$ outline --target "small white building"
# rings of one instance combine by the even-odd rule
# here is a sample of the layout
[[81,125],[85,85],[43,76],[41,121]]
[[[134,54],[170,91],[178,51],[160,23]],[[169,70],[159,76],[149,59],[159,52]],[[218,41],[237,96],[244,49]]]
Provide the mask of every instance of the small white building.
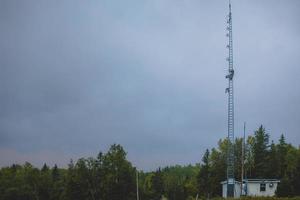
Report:
[[[244,179],[243,184],[242,193],[241,190],[241,182],[236,181],[235,184],[234,198],[238,198],[241,196],[241,192],[243,196],[274,196],[279,182],[281,182],[277,179]],[[227,196],[227,181],[223,181],[222,183],[221,181],[222,187],[222,195],[225,199]]]

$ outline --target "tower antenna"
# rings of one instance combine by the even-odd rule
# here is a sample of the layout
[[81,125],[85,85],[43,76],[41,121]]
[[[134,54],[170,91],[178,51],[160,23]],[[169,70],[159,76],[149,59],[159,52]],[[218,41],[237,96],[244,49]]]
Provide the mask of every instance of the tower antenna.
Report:
[[227,22],[228,25],[227,28],[228,33],[226,35],[228,38],[228,46],[227,44],[228,52],[228,59],[227,57],[228,64],[228,75],[225,76],[228,80],[228,86],[226,89],[226,93],[228,93],[228,135],[227,137],[228,141],[227,164],[227,197],[234,197],[234,193],[235,189],[234,188],[235,184],[234,169],[234,157],[235,159],[234,152],[234,112],[233,79],[234,75],[233,62],[233,46],[232,25],[232,18],[231,5],[231,1],[229,0],[229,12]]

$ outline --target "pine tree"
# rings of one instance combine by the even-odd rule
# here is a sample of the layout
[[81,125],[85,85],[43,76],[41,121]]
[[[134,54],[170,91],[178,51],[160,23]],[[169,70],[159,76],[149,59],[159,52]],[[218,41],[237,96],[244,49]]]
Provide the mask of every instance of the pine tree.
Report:
[[253,173],[255,178],[265,178],[266,174],[266,172],[268,169],[268,153],[269,135],[265,132],[265,128],[261,125],[257,131],[255,131],[254,138],[255,139],[253,149],[254,155],[254,171]]
[[205,197],[207,197],[209,198],[211,194],[211,179],[210,181],[211,175],[209,161],[209,159],[210,153],[208,149],[207,149],[202,159],[203,164],[201,165],[197,180],[198,180],[198,182],[199,194]]
[[279,164],[280,166],[280,161],[278,157],[278,152],[276,146],[272,140],[271,146],[270,144],[270,149],[268,153],[268,166],[266,172],[266,178],[279,178],[280,171]]
[[287,153],[288,149],[288,146],[286,142],[285,143],[285,138],[283,134],[280,136],[279,143],[277,146],[278,156],[279,162],[280,160],[279,165],[279,176],[280,178],[284,177],[286,169],[287,169],[286,158]]
[[160,168],[154,173],[154,177],[153,175],[151,182],[152,180],[152,187],[154,195],[154,199],[156,200],[160,200],[164,192],[164,185],[162,175],[161,169]]

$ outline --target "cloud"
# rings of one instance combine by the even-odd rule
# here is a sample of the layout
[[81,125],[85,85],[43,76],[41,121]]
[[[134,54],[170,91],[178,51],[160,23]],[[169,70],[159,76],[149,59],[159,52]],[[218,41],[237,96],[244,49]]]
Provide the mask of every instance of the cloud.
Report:
[[[0,64],[1,68],[0,79],[0,141],[1,153],[6,158],[0,159],[0,165],[8,165],[15,161],[23,161],[28,160],[39,165],[44,162],[55,163],[68,163],[70,157],[74,158],[80,155],[95,155],[100,151],[106,151],[110,144],[119,143],[125,147],[129,157],[139,168],[152,169],[160,165],[192,163],[199,161],[205,149],[215,146],[220,138],[226,137],[226,113],[227,99],[224,92],[227,84],[224,76],[227,72],[226,57],[226,27],[227,2],[213,1],[174,1],[168,0],[112,2],[107,0],[86,2],[78,1],[32,1],[22,2],[2,0],[0,22],[3,29],[0,34]],[[299,2],[295,1],[272,3],[268,1],[238,2],[233,1],[235,83],[235,97],[236,135],[241,136],[243,122],[247,121],[247,131],[251,134],[262,122],[276,141],[280,133],[285,133],[288,141],[299,141],[298,127],[300,108],[298,104],[300,99],[299,82],[299,36]]]

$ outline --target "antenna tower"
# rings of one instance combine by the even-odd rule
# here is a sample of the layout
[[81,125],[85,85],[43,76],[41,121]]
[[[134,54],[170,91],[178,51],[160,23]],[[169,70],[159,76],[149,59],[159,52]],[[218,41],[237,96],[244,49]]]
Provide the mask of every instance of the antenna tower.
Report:
[[227,20],[227,25],[228,23],[227,30],[229,32],[225,35],[229,38],[228,39],[229,44],[227,45],[228,51],[228,57],[227,59],[229,68],[228,71],[228,75],[225,76],[228,80],[228,88],[226,88],[226,93],[228,93],[228,140],[229,144],[227,158],[227,197],[234,197],[234,187],[235,183],[234,172],[234,112],[233,79],[234,75],[233,64],[233,47],[232,26],[232,21],[231,4],[230,0],[229,1],[229,14]]

